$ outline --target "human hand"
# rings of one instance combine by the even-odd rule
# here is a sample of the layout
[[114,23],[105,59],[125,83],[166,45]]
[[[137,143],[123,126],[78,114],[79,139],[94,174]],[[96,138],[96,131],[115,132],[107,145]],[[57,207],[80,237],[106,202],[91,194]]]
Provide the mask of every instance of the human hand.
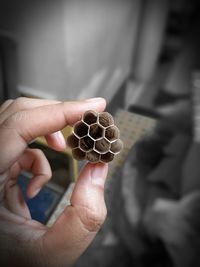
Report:
[[106,215],[106,210],[103,190],[107,172],[107,165],[102,163],[94,164],[87,164],[83,169],[80,174],[71,198],[71,205],[66,208],[51,228],[31,219],[30,213],[17,184],[17,177],[22,170],[26,170],[32,172],[33,176],[27,187],[27,193],[28,197],[32,197],[36,195],[44,184],[51,178],[51,170],[46,158],[40,150],[36,149],[29,149],[27,144],[39,136],[45,136],[50,147],[57,150],[63,150],[65,147],[65,141],[62,135],[59,131],[67,125],[72,125],[79,120],[81,116],[86,110],[91,109],[101,112],[105,107],[105,101],[101,98],[92,99],[74,102],[64,102],[19,98],[20,99],[6,101],[0,108],[0,145],[1,149],[0,164],[0,265],[5,267],[10,266],[34,266],[41,267],[50,266],[54,267],[71,266],[92,241],[104,220]]

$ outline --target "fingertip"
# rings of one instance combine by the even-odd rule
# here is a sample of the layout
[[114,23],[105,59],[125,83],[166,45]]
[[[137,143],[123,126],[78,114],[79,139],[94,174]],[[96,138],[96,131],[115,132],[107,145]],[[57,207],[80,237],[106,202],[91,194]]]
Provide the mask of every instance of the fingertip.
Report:
[[105,104],[106,104],[106,102],[105,98],[101,97],[96,97],[94,98],[90,98],[85,100],[85,101],[90,102],[101,102]]
[[88,104],[90,104],[91,108],[96,110],[99,111],[103,111],[105,109],[107,102],[106,104],[106,99],[105,99],[101,97],[97,97],[93,98],[85,99],[85,102]]
[[101,203],[101,201],[103,197],[103,192],[106,179],[108,170],[108,164],[106,163],[96,163],[98,164],[87,163],[82,169],[77,180],[71,199],[71,203],[78,203],[82,205],[83,203],[87,202],[89,206],[90,205],[94,205],[91,203],[89,204],[91,197],[93,200],[91,201]]
[[97,185],[104,187],[105,181],[107,176],[108,168],[108,164],[106,163],[98,163],[96,164],[91,164],[94,166],[91,166],[91,178],[92,184]]
[[31,190],[27,190],[26,194],[29,199],[31,199],[38,195],[39,191],[40,193],[41,188],[37,188],[39,189],[33,190],[29,189]]
[[105,182],[107,175],[108,169],[108,165],[109,164],[100,162],[95,164],[91,163],[87,163],[83,168],[80,173],[78,180],[79,181],[85,182],[89,182],[94,185],[98,185],[99,186],[104,187]]
[[62,150],[66,149],[66,142],[64,137],[61,131],[56,131],[58,132],[55,132],[49,135],[46,135],[45,138],[49,146],[53,149],[57,151],[64,151]]

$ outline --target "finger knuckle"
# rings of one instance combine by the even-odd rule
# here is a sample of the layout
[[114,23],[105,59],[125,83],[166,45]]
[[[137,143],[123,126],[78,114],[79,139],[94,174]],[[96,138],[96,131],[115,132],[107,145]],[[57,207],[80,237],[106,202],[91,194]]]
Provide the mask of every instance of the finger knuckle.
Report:
[[44,182],[48,182],[51,178],[52,174],[50,170],[48,170],[48,172],[47,170],[45,174],[43,174]]
[[97,232],[101,227],[104,222],[105,219],[107,214],[107,210],[106,210],[105,206],[100,209],[94,209],[94,210],[87,207],[86,207],[82,210],[80,214],[80,218],[83,224],[85,229],[90,232]]
[[4,117],[5,119],[4,115],[1,115],[7,110],[14,100],[10,99],[6,100],[3,104],[0,105],[0,122],[1,124],[3,120],[4,122]]
[[41,149],[37,148],[35,148],[33,149],[32,147],[31,151],[35,153],[38,157],[45,157],[46,158],[44,153]]
[[11,104],[14,100],[13,99],[9,99],[5,101],[1,106],[2,110],[3,109]]
[[16,100],[14,102],[15,105],[18,110],[19,108],[19,110],[23,108],[26,102],[26,97],[20,97],[16,98]]
[[47,159],[46,173],[46,179],[47,181],[51,179],[52,175],[52,171],[49,163]]
[[28,119],[27,112],[25,111],[19,111],[11,115],[8,119],[8,124],[13,125],[19,124],[19,123],[28,121]]
[[1,128],[3,129],[12,131],[16,133],[22,139],[26,142],[34,139],[32,133],[27,126],[27,122],[30,121],[30,118],[27,112],[25,111],[19,111],[11,115],[1,124]]
[[47,181],[51,178],[52,174],[52,171],[48,160],[45,154],[42,150],[38,148],[36,148],[32,149],[34,148],[30,149],[27,151],[31,151],[29,152],[34,153],[35,157],[37,157],[40,161],[41,159],[43,163],[44,162],[46,167],[45,169],[45,173],[43,175],[44,179]]

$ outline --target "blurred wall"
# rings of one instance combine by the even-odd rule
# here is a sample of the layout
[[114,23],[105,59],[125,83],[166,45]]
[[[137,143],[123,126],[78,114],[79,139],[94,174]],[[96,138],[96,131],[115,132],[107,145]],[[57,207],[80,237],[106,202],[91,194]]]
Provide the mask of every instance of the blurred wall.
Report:
[[44,0],[2,0],[0,3],[0,29],[5,30],[16,36],[19,46],[18,58],[19,60],[19,87],[22,91],[40,96],[61,99],[69,99],[100,95],[110,99],[122,81],[129,71],[129,67],[136,38],[137,28],[141,1],[136,0]]

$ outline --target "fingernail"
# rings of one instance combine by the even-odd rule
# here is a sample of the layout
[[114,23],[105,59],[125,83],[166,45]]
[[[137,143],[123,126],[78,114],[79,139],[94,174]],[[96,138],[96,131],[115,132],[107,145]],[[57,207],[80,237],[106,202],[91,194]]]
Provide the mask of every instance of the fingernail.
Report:
[[66,147],[66,143],[64,138],[61,132],[62,131],[59,131],[55,132],[50,135],[54,136],[52,137],[56,139],[56,143],[57,141],[61,147]]
[[103,98],[99,97],[94,97],[96,98],[91,98],[84,100],[87,102],[93,102],[98,101],[102,101]]
[[99,185],[103,187],[104,186],[107,174],[107,164],[101,163],[97,163],[96,165],[95,163],[91,171],[91,178],[92,184]]
[[32,198],[36,196],[39,192],[41,189],[41,187],[37,189],[33,192],[32,197]]

